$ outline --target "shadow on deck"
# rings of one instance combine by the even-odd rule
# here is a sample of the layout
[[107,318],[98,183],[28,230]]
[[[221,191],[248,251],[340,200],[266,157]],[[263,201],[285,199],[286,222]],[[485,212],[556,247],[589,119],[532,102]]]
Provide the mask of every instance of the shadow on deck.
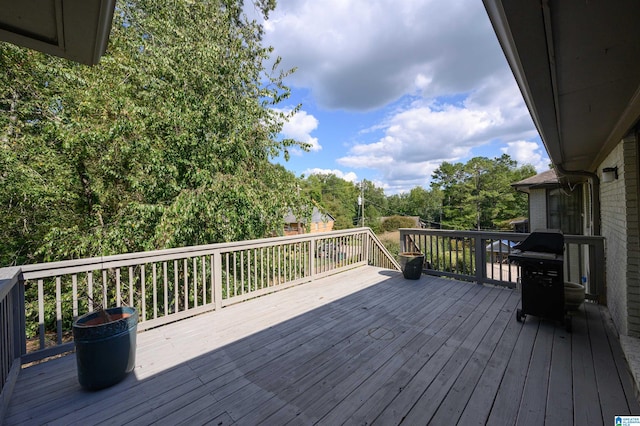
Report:
[[520,303],[517,291],[424,276],[418,281],[405,281],[400,273],[372,267],[360,268],[138,334],[136,369],[121,384],[92,394],[81,390],[76,380],[75,357],[71,355],[23,369],[16,384],[5,424],[127,424],[232,424],[400,424],[561,424],[592,425],[611,424],[616,415],[640,414],[640,407],[634,396],[631,379],[606,308],[586,303],[573,317],[573,334],[567,334],[563,326],[529,316],[524,324],[516,322],[515,311]]

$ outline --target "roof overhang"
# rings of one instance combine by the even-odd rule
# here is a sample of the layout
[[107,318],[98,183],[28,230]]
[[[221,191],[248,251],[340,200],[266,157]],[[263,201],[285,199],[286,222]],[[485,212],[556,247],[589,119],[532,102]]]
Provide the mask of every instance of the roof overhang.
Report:
[[115,0],[0,0],[0,40],[89,65],[96,65],[106,49],[110,33],[115,4]]
[[640,116],[640,26],[637,21],[640,14],[640,0],[597,1],[571,0],[533,0],[527,1],[483,0],[495,32],[522,93],[525,101],[552,161],[561,170],[594,172],[606,156],[634,126]]

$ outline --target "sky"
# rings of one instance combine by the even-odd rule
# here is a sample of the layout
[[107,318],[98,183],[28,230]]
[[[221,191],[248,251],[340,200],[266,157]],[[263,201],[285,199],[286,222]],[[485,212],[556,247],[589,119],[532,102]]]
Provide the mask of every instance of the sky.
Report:
[[292,96],[278,107],[288,111],[300,103],[302,109],[283,127],[282,135],[312,144],[311,151],[292,150],[289,162],[281,158],[275,160],[298,176],[316,173],[333,173],[342,178],[356,183],[365,178],[383,189],[387,195],[406,192],[417,186],[428,188],[433,171],[443,162],[465,162],[474,156],[498,157],[505,152],[521,164],[531,164],[540,172],[548,169],[549,160],[488,19],[481,0],[278,0],[277,8],[264,23],[265,33],[264,44],[274,47],[274,56],[282,57],[282,69],[298,68],[285,82],[292,89]]

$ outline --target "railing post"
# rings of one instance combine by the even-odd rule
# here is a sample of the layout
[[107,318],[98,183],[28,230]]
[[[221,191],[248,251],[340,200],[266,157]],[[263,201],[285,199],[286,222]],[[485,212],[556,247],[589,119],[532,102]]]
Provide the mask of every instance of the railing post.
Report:
[[486,253],[483,247],[483,240],[480,235],[476,235],[474,240],[475,260],[475,276],[477,284],[483,284],[486,271]]
[[14,300],[14,322],[16,324],[16,333],[14,337],[15,347],[15,357],[18,358],[25,354],[26,354],[26,325],[25,302],[25,285],[24,280],[21,279],[21,273],[19,276],[19,281],[15,289]]
[[312,237],[309,241],[309,267],[311,281],[315,279],[316,270],[315,272],[316,247],[317,239]]
[[20,370],[22,354],[26,351],[25,335],[24,296],[22,276],[22,270],[18,267],[11,267],[7,268],[0,268],[0,313],[3,318],[0,324],[0,339],[4,345],[0,346],[0,424],[4,418]]
[[606,298],[605,277],[606,273],[605,268],[604,241],[601,239],[594,242],[594,244],[589,244],[589,256],[590,270],[593,274],[592,281],[595,281],[595,289],[599,304],[606,305]]
[[214,299],[213,301],[215,310],[220,310],[222,306],[222,271],[221,252],[217,249],[213,254],[213,258],[214,262],[212,274],[213,274],[213,283]]
[[363,239],[362,237],[363,245],[363,252],[364,256],[363,260],[366,260],[367,264],[372,264],[369,257],[370,255],[370,251],[371,239],[370,235],[372,231],[370,229],[365,233],[363,235]]

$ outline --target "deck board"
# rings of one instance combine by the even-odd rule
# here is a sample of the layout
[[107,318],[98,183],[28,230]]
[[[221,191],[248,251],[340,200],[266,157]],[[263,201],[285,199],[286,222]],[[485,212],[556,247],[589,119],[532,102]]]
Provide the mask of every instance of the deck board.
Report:
[[546,401],[545,424],[550,426],[561,424],[573,424],[573,413],[571,367],[571,342],[570,337],[566,331],[561,328],[555,328],[553,338],[553,347],[551,357],[549,383],[548,391],[546,395]]
[[591,350],[591,343],[589,337],[590,328],[587,319],[593,317],[585,314],[589,305],[584,305],[583,308],[584,315],[573,317],[572,350],[573,396],[574,418],[574,423],[579,424],[592,424],[603,423],[602,412],[602,408],[600,404],[599,395]]
[[562,325],[528,316],[524,324],[514,320],[520,297],[516,291],[426,276],[416,281],[404,280],[400,273],[366,266],[144,332],[138,335],[136,370],[121,383],[100,392],[84,392],[77,385],[74,354],[22,369],[4,423],[19,424],[227,424],[429,424],[601,424],[614,415],[640,414],[629,373],[606,309],[589,303],[573,316],[574,333],[568,335]]

